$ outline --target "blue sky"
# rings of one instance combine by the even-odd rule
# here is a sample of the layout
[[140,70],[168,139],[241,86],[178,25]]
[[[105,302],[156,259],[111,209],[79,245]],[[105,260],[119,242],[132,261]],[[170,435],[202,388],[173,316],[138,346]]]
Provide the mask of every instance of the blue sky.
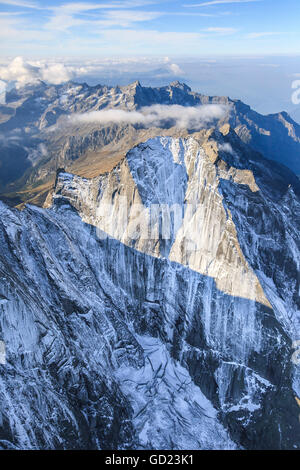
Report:
[[208,1],[194,0],[171,1],[167,0],[154,0],[92,1],[76,1],[0,0],[0,24],[1,56],[12,56],[20,55],[29,57],[66,56],[81,57],[160,55],[171,55],[175,57],[222,55],[241,55],[300,54],[300,31],[299,27],[300,9],[300,0],[212,0]]
[[159,0],[72,1],[48,0],[0,0],[0,81],[25,83],[38,79],[57,84],[69,79],[92,84],[125,85],[137,79],[147,86],[162,86],[176,79],[187,83],[196,91],[212,95],[224,95],[239,98],[264,114],[286,109],[300,123],[300,106],[292,103],[292,84],[300,85],[300,0]]

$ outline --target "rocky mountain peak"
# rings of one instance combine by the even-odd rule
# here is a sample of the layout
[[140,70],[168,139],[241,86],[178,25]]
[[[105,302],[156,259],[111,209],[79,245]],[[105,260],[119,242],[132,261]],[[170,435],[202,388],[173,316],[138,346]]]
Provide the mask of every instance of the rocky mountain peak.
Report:
[[169,86],[175,88],[177,88],[185,92],[190,92],[192,91],[190,87],[184,83],[180,82],[177,80],[172,82],[171,82]]
[[137,80],[136,81],[132,83],[132,85],[134,88],[138,88],[141,87],[141,83]]

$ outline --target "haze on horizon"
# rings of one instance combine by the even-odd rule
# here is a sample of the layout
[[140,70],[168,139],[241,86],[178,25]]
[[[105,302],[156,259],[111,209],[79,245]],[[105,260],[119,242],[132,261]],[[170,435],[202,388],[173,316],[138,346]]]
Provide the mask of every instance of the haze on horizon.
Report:
[[0,36],[3,46],[0,55],[0,80],[23,83],[37,77],[51,83],[61,83],[68,80],[85,81],[90,84],[103,83],[110,85],[124,85],[136,80],[147,86],[162,86],[175,79],[185,82],[195,90],[206,94],[225,95],[241,99],[262,113],[271,113],[285,110],[300,122],[300,111],[291,99],[293,82],[299,78],[300,34],[298,24],[300,13],[300,3],[296,0],[201,0],[161,1],[155,0],[75,1],[0,0]]

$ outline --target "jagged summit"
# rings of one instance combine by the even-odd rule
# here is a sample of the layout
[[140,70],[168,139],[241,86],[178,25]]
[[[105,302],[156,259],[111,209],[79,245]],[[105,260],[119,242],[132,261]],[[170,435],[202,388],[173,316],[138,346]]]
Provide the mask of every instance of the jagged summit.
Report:
[[132,86],[136,88],[140,88],[141,87],[141,83],[137,80],[136,81],[132,83]]
[[180,82],[177,80],[175,81],[174,81],[170,83],[170,87],[175,87],[181,89],[183,91],[190,92],[192,91],[190,87],[184,83]]

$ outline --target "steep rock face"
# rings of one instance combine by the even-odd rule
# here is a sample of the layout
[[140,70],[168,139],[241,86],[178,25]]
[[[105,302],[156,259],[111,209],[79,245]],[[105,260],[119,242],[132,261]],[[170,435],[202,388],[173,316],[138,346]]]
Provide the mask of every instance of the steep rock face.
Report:
[[[0,306],[1,337],[6,345],[7,364],[2,367],[2,414],[1,443],[2,447],[53,448],[210,448],[299,449],[298,393],[297,369],[292,362],[292,342],[299,333],[299,182],[293,174],[249,149],[226,125],[221,132],[211,130],[196,139],[155,138],[134,148],[111,172],[90,180],[62,172],[58,172],[52,208],[47,210],[29,207],[21,213],[1,205],[1,295],[9,300]],[[20,382],[21,392],[12,385]]]
[[[11,212],[1,205],[1,293],[7,300],[0,308],[1,335],[6,347],[6,364],[1,367],[1,435],[1,448],[111,448],[133,446],[134,435],[131,422],[132,410],[113,379],[107,372],[108,368],[105,349],[109,350],[115,341],[125,344],[130,343],[131,351],[126,356],[126,362],[135,361],[141,366],[143,362],[142,351],[120,320],[112,305],[108,305],[105,297],[102,293],[92,269],[88,272],[88,261],[79,248],[82,241],[72,239],[66,227],[57,225],[55,214],[48,216],[32,208],[23,213]],[[88,241],[88,236],[83,229],[78,235]],[[65,224],[75,216],[71,213],[65,219]],[[76,278],[82,285],[76,285]],[[73,269],[67,267],[73,263]]]
[[151,322],[143,312],[157,312],[159,297],[163,296],[165,284],[156,287],[152,275],[163,276],[164,268],[161,260],[149,257],[111,239],[99,240],[93,227],[83,224],[80,218],[70,206],[60,202],[52,209],[47,211],[29,207],[22,212],[12,211],[1,205],[1,295],[8,301],[0,306],[1,337],[6,346],[6,364],[1,365],[0,395],[1,411],[0,444],[2,448],[109,448],[113,449],[140,448],[236,448],[218,417],[218,411],[193,381],[188,371],[175,360],[165,337],[164,325],[159,325],[158,318],[152,321],[160,329],[150,334]]
[[[176,139],[164,138],[151,140],[134,148],[111,172],[94,179],[88,180],[67,174],[59,174],[54,198],[65,197],[73,204],[84,220],[125,244],[153,256],[167,257],[171,260],[188,266],[195,271],[213,277],[220,289],[231,295],[247,298],[270,306],[257,277],[247,262],[240,247],[237,233],[229,208],[225,204],[219,186],[221,180],[229,180],[237,181],[239,186],[247,186],[250,193],[257,194],[259,190],[252,171],[245,168],[237,168],[242,163],[227,161],[233,159],[230,138],[234,140],[234,133],[226,142],[220,133],[218,144],[207,132],[207,137],[201,146],[195,139]],[[299,186],[297,179],[287,173],[286,191],[290,180],[298,192]],[[252,158],[260,158],[267,167],[271,165],[253,152]]]

